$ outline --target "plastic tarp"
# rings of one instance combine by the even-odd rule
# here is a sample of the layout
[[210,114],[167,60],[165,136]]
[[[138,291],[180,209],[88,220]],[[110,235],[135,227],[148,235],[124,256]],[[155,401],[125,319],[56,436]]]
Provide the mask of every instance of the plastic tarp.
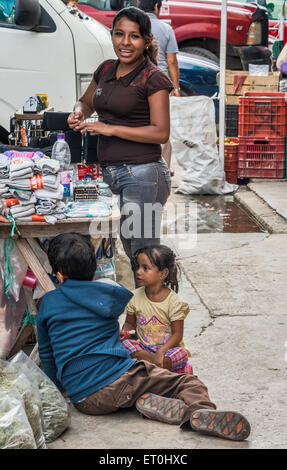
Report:
[[225,173],[220,161],[217,144],[217,136],[215,120],[215,110],[212,98],[205,96],[191,96],[187,97],[170,97],[171,129],[170,138],[174,155],[182,169],[182,179],[179,186],[176,190],[177,193],[188,194],[211,194],[221,195],[234,192],[238,187],[225,181]]

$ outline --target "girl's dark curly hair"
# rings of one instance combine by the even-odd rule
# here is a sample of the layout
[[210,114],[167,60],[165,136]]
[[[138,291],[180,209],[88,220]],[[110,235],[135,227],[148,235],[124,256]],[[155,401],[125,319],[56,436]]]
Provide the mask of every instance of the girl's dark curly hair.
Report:
[[177,293],[179,289],[178,282],[178,276],[179,268],[176,262],[176,256],[172,250],[168,247],[164,245],[152,245],[141,248],[137,250],[132,258],[132,266],[134,271],[136,271],[138,264],[137,259],[139,254],[145,254],[149,258],[150,262],[154,265],[161,271],[168,268],[168,274],[164,282],[165,285],[168,286]]

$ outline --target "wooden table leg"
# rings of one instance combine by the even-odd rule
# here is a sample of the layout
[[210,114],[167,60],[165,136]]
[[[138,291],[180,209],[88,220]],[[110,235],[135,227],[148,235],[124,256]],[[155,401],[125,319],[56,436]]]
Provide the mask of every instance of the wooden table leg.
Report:
[[[15,244],[27,263],[29,267],[34,274],[44,291],[48,292],[55,289],[55,287],[48,274],[42,265],[35,253],[32,247],[34,243],[37,243],[36,240],[18,239],[15,240]],[[30,356],[34,361],[37,365],[40,365],[40,361],[38,353],[38,344],[36,344],[30,355]],[[22,335],[25,336],[26,331],[22,331]],[[24,345],[21,339],[21,348]],[[30,328],[29,323],[26,327]],[[14,346],[13,348],[14,352],[15,350]],[[9,355],[11,355],[11,351]]]
[[33,250],[27,239],[15,239],[15,244],[18,249],[21,253],[31,270],[46,293],[47,292],[56,289],[52,281]]

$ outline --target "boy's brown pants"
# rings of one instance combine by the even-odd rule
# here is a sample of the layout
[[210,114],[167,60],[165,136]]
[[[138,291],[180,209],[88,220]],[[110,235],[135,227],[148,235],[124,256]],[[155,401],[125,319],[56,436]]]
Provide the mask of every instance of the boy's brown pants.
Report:
[[74,403],[74,406],[80,411],[87,414],[96,415],[101,415],[111,413],[120,408],[128,408],[134,406],[137,399],[143,394],[148,392],[167,397],[181,399],[186,403],[186,408],[181,425],[189,420],[190,415],[194,410],[205,408],[216,409],[215,403],[211,403],[206,386],[195,376],[174,373],[146,361],[138,361],[117,380],[87,397],[81,402]]

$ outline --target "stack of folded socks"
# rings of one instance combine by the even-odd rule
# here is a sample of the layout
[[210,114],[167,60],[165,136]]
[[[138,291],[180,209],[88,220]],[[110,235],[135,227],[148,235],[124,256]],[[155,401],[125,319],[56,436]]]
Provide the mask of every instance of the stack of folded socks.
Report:
[[9,178],[9,175],[10,161],[6,155],[2,154],[0,154],[0,197],[2,198],[6,198],[4,197],[9,196],[9,187],[7,183]]
[[45,221],[53,224],[60,219],[65,218],[66,204],[62,201],[64,189],[60,182],[60,166],[58,161],[49,159],[39,152],[25,152],[9,151],[4,154],[0,154],[0,196],[5,200],[7,209],[16,221],[24,222],[35,221]]
[[66,205],[62,200],[63,198],[64,188],[62,184],[60,184],[60,166],[59,161],[48,159],[38,159],[35,163],[34,171],[36,176],[41,175],[43,182],[43,187],[35,190],[35,195],[37,199],[36,210],[37,214],[44,216],[46,222],[53,224],[59,220],[65,218]]

